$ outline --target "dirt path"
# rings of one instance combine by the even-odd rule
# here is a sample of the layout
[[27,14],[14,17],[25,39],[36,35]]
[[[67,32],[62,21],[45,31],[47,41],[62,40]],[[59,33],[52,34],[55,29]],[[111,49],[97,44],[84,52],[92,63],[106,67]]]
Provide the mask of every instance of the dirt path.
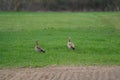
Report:
[[0,80],[120,80],[120,66],[112,67],[99,67],[93,66],[85,67],[79,66],[81,67],[52,67],[36,68],[27,68],[11,69],[0,69]]

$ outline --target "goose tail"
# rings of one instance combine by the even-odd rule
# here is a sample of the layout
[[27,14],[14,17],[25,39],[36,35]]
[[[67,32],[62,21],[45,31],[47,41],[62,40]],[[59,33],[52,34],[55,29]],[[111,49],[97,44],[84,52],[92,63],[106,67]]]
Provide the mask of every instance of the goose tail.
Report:
[[72,46],[72,50],[75,50],[74,46],[73,48]]
[[46,51],[45,50],[41,50],[41,52],[45,53]]

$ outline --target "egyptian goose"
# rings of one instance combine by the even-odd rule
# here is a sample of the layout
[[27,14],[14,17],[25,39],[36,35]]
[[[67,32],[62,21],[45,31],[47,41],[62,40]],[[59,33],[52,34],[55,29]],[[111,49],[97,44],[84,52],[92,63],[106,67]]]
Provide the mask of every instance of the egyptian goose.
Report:
[[71,41],[71,39],[72,38],[68,37],[68,41],[67,45],[69,49],[75,50],[75,46]]
[[35,51],[40,52],[46,53],[45,52],[45,50],[39,47],[38,42],[39,41],[36,41],[35,50]]

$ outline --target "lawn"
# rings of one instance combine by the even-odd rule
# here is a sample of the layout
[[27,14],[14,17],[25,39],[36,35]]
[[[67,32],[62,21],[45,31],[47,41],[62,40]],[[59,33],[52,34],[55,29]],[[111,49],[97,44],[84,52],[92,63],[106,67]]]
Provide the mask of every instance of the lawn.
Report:
[[[62,66],[71,66],[102,65],[120,65],[120,12],[0,12],[0,68],[21,67],[38,67],[55,65]],[[76,47],[75,51],[68,49],[66,45],[68,36],[71,36],[72,41],[75,45]],[[46,50],[46,53],[44,54],[39,53],[34,50],[35,42],[37,39],[38,41],[40,46]]]

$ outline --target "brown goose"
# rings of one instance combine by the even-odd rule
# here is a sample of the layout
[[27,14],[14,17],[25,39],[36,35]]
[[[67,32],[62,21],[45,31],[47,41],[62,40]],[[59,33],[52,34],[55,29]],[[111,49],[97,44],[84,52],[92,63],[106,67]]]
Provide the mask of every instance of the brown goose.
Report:
[[35,51],[40,52],[46,53],[45,52],[45,50],[39,47],[38,42],[39,41],[36,41],[35,50]]
[[69,49],[75,50],[75,46],[71,41],[71,39],[72,38],[68,37],[68,41],[67,45]]

